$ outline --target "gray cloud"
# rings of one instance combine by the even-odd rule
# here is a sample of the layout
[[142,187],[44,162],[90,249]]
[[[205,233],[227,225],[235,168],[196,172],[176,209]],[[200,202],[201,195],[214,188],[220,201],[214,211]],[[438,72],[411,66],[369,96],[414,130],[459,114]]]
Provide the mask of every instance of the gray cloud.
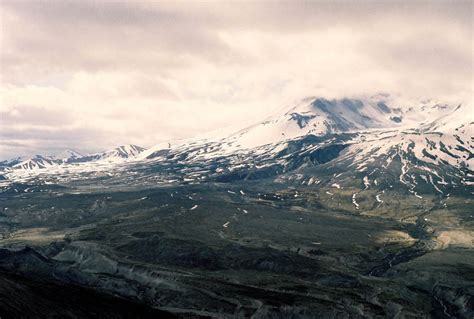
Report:
[[[27,124],[41,126],[52,126],[60,124],[65,125],[72,124],[73,118],[71,114],[63,112],[59,109],[49,110],[43,107],[34,105],[21,105],[12,108],[7,111],[0,110],[0,125],[7,125],[11,124],[15,125],[22,124]],[[7,134],[6,130],[0,131],[0,135]]]

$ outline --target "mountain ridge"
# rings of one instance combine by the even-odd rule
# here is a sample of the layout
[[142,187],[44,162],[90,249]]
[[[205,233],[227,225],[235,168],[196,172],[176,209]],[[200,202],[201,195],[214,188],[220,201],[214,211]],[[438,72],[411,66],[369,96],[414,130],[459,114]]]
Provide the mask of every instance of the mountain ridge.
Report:
[[56,155],[36,155],[31,158],[18,160],[13,162],[11,161],[4,161],[7,167],[11,167],[13,169],[34,170],[39,169],[46,169],[46,168],[60,165],[84,163],[87,162],[108,161],[110,162],[123,160],[135,157],[146,149],[136,145],[128,144],[130,145],[122,145],[110,150],[92,154],[84,155],[74,150],[70,149],[65,150]]
[[[147,150],[136,146],[120,147],[104,152],[92,154],[56,165],[53,159],[43,157],[39,158],[42,174],[54,169],[57,174],[60,168],[71,170],[80,178],[82,172],[100,170],[111,174],[107,165],[112,165],[123,172],[139,167],[152,167],[164,165],[184,180],[196,182],[194,175],[202,179],[214,179],[222,181],[253,178],[268,178],[278,176],[292,178],[307,167],[318,166],[329,167],[338,173],[351,172],[364,178],[363,172],[376,168],[384,174],[396,176],[401,186],[415,192],[415,186],[425,182],[437,193],[444,188],[469,186],[474,175],[474,121],[465,106],[427,102],[412,106],[404,107],[379,97],[366,100],[342,98],[330,100],[317,97],[306,99],[263,121],[227,135],[160,143]],[[207,177],[197,174],[188,176],[183,165],[210,173]],[[19,170],[9,171],[6,176],[13,179],[21,175],[21,165]],[[332,184],[344,185],[344,181],[326,175]],[[23,170],[36,170],[27,165]],[[410,172],[418,172],[421,177],[417,177]],[[395,114],[401,120],[393,121]]]

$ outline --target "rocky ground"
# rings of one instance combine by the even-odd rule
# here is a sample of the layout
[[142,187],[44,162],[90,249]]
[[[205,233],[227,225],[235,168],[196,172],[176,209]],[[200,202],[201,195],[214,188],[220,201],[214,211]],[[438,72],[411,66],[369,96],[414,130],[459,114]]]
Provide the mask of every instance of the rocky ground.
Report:
[[118,185],[100,189],[97,181],[54,184],[12,184],[0,194],[2,235],[0,255],[1,281],[1,310],[5,317],[38,316],[48,313],[60,317],[87,317],[93,314],[104,317],[137,317],[162,316],[232,318],[295,318],[364,317],[471,318],[474,314],[474,254],[472,238],[471,198],[452,195],[449,206],[439,205],[439,199],[426,197],[423,202],[395,191],[384,193],[384,205],[375,200],[370,190],[359,189],[358,208],[352,203],[354,190],[329,184],[313,188],[293,186],[269,178],[231,183],[208,182],[199,184],[176,183],[167,185],[122,187]]

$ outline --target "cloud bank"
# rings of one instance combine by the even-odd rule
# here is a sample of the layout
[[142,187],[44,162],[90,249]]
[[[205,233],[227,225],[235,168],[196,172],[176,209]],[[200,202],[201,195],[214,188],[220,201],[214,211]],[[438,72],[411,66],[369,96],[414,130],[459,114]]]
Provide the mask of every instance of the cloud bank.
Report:
[[302,2],[180,2],[176,3],[142,2],[38,2],[1,2],[0,7],[0,158],[39,153],[54,153],[66,148],[73,148],[85,152],[96,151],[127,143],[149,146],[164,141],[195,136],[203,132],[232,125],[240,126],[265,116],[291,101],[310,95],[338,96],[371,95],[382,91],[407,97],[458,100],[472,105],[473,44],[472,1]]

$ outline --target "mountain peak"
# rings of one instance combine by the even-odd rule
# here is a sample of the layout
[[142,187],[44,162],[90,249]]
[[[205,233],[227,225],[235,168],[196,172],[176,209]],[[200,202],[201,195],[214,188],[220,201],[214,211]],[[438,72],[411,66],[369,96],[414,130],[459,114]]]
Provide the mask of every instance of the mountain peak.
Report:
[[97,153],[86,156],[87,157],[83,157],[89,161],[107,161],[111,162],[120,161],[126,159],[134,158],[141,153],[147,149],[145,148],[131,144],[125,144],[127,145],[122,145],[110,150]]
[[54,157],[58,159],[66,160],[70,160],[79,158],[84,156],[84,155],[72,149],[67,149],[55,155]]

